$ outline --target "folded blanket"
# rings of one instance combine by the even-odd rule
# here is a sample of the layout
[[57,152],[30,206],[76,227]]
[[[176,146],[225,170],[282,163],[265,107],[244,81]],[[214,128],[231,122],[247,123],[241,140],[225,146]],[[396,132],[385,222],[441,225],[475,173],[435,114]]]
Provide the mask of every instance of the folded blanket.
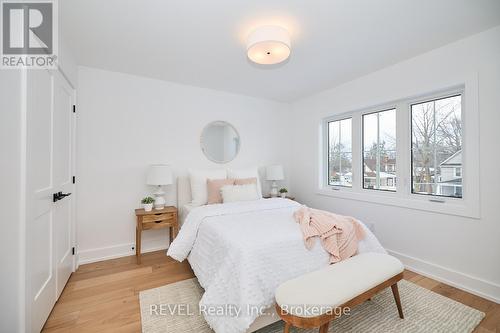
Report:
[[299,224],[303,235],[305,245],[307,249],[311,249],[315,242],[316,238],[320,239],[322,247],[330,254],[330,264],[335,263],[348,258],[357,253],[358,245],[358,241],[362,240],[365,236],[364,231],[358,221],[351,217],[334,214],[330,212],[313,209],[303,206],[295,212],[294,217]]

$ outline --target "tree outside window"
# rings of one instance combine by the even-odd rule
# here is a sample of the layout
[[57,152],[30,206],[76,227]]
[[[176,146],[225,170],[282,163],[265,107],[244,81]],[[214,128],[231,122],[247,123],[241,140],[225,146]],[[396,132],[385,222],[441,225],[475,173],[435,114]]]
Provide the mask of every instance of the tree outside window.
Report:
[[412,145],[412,192],[418,194],[458,197],[462,198],[462,121],[461,117],[462,95],[448,97],[432,100],[411,105]]
[[352,118],[335,121],[328,122],[328,184],[330,185],[352,187]]

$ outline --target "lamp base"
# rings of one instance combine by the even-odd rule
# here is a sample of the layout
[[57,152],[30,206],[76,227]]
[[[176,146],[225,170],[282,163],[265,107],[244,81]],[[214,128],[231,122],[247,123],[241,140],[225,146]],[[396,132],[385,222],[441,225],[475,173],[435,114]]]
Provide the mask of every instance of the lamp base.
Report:
[[165,194],[162,189],[161,184],[160,186],[159,184],[158,189],[154,194],[155,198],[154,207],[156,210],[159,210],[164,208],[166,203],[165,199],[163,195]]
[[271,197],[277,197],[278,195],[278,187],[276,181],[273,181],[270,194]]

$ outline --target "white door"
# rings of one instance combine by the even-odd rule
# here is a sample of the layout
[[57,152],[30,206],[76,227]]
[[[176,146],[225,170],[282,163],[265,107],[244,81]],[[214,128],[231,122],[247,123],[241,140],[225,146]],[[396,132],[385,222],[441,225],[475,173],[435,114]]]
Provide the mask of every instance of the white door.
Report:
[[58,299],[67,282],[73,270],[73,257],[72,250],[73,246],[72,227],[72,214],[74,197],[72,180],[73,175],[73,91],[69,85],[59,72],[54,72],[54,105],[53,130],[53,181],[55,192],[62,192],[64,196],[53,204],[54,236],[56,276],[57,282],[56,287],[57,293],[56,297]]
[[72,133],[72,91],[59,73],[42,70],[28,70],[26,76],[27,101],[26,108],[27,132],[26,153],[27,162],[26,173],[27,207],[26,216],[26,258],[28,326],[32,332],[40,331],[49,315],[73,268],[71,252],[73,242],[72,235],[72,196],[68,196],[54,202],[54,192],[70,193],[72,188],[72,148],[73,144]]
[[53,259],[54,255],[53,238],[53,211],[52,194],[54,190],[52,178],[52,92],[53,78],[50,72],[43,70],[29,70],[27,74],[27,164],[27,201],[26,224],[26,246],[27,300],[31,315],[31,331],[35,332],[41,329],[55,302],[56,288],[55,269]]

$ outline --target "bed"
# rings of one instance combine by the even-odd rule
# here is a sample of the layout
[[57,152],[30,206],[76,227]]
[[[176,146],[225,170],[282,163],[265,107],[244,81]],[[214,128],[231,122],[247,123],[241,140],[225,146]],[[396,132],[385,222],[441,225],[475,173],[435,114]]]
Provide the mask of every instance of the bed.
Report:
[[[200,284],[206,290],[199,305],[218,313],[213,315],[204,314],[205,319],[216,333],[237,333],[252,332],[279,319],[268,310],[273,308],[274,300],[274,291],[278,285],[287,280],[328,265],[329,256],[318,243],[312,250],[307,250],[304,246],[300,229],[291,214],[301,205],[294,201],[279,198],[192,207],[183,207],[188,203],[185,185],[178,183],[178,199],[183,217],[181,230],[166,254],[179,261],[188,260]],[[367,236],[359,245],[359,252],[386,252],[375,237],[363,224]]]

